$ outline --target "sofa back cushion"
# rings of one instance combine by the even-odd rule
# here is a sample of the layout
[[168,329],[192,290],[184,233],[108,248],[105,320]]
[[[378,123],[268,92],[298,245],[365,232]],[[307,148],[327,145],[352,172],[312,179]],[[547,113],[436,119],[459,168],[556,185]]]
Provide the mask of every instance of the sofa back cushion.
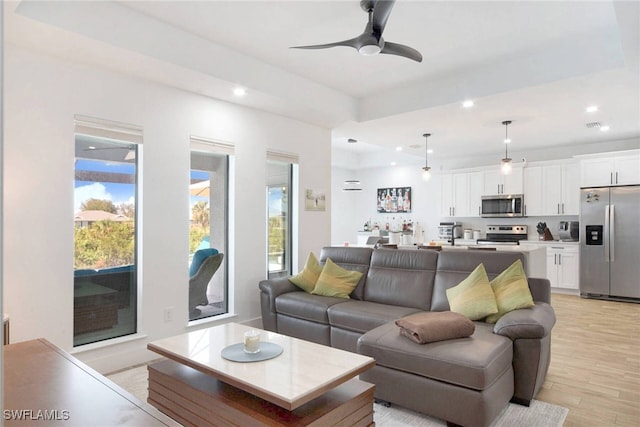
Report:
[[373,253],[364,291],[364,300],[372,302],[428,310],[430,306],[438,255],[438,251],[419,250],[377,249]]
[[355,288],[350,294],[350,298],[358,300],[363,300],[365,282],[370,265],[373,249],[360,247],[324,247],[320,254],[320,264],[324,265],[329,257],[334,263],[347,270],[357,271],[363,274]]
[[435,276],[433,294],[430,311],[446,311],[450,309],[446,293],[446,290],[457,285],[467,278],[471,274],[481,262],[484,266],[489,280],[493,279],[513,264],[516,260],[520,259],[524,266],[526,261],[524,254],[520,252],[492,251],[475,251],[462,250],[448,250],[440,252],[437,262],[437,270]]

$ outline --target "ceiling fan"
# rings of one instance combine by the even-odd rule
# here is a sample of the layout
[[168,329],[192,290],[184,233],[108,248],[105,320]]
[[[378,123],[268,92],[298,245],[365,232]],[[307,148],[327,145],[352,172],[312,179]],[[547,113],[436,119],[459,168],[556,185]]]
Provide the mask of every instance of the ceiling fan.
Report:
[[303,46],[296,46],[291,48],[302,49],[322,49],[340,46],[354,47],[361,54],[367,56],[375,55],[379,53],[401,56],[418,62],[422,62],[422,55],[415,49],[405,45],[385,41],[382,35],[395,0],[360,0],[360,7],[368,14],[368,22],[363,33],[357,37],[343,41],[319,45]]

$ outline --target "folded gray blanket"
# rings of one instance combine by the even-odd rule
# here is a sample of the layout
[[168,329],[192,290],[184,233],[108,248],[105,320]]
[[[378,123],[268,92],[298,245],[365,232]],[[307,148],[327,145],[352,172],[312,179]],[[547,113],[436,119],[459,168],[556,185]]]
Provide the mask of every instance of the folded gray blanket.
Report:
[[439,341],[467,337],[473,334],[475,328],[475,324],[465,316],[456,312],[446,311],[444,312],[430,312],[418,313],[404,317],[395,321],[396,325],[400,327],[400,334],[419,344],[424,344]]

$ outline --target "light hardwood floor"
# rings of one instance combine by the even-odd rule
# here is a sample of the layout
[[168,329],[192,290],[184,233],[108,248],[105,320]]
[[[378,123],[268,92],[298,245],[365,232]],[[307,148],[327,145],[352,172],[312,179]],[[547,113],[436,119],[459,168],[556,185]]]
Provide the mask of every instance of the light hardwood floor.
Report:
[[584,299],[577,296],[552,293],[552,305],[556,312],[557,322],[552,332],[551,362],[547,378],[536,399],[570,408],[564,427],[605,426],[640,426],[640,304]]
[[[640,304],[636,304],[585,299],[576,296],[553,293],[552,304],[556,312],[557,322],[552,332],[552,358],[546,381],[535,399],[569,408],[569,412],[563,427],[618,426],[640,427]],[[139,378],[128,376],[119,384],[136,395],[136,388],[141,399],[146,401],[146,370],[141,370]]]

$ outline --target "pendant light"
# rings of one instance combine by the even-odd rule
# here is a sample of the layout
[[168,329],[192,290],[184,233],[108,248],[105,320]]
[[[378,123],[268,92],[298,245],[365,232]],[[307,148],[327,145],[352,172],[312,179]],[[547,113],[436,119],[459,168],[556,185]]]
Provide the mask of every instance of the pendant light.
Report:
[[425,167],[421,168],[423,169],[423,180],[427,181],[430,179],[431,175],[430,169],[431,169],[428,165],[428,137],[432,135],[428,133],[422,134],[425,138]]
[[[344,181],[342,191],[362,191],[362,187],[359,185],[361,184],[360,180],[356,179],[348,179]],[[353,144],[357,143],[357,140],[350,138],[347,140],[348,144]]]
[[501,122],[505,127],[505,137],[504,141],[505,147],[505,156],[502,160],[501,166],[501,170],[502,174],[506,175],[511,173],[512,167],[511,163],[512,159],[508,157],[508,144],[512,141],[508,137],[508,126],[513,122],[509,120]]

